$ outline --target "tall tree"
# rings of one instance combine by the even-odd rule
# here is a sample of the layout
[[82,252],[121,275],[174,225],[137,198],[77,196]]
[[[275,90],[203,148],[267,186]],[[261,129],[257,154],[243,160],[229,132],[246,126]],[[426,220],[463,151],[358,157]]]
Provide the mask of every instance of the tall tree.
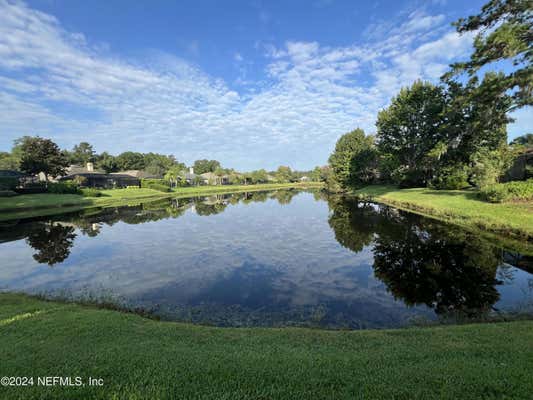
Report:
[[213,172],[222,167],[219,161],[215,160],[212,160],[202,159],[200,160],[196,160],[193,165],[195,175],[196,174],[200,174],[209,172]]
[[479,72],[482,67],[504,60],[510,61],[512,68],[508,68],[505,74],[501,75],[499,79],[486,86],[488,90],[502,94],[510,90],[512,91],[512,109],[533,104],[533,50],[532,46],[533,38],[533,16],[531,0],[492,0],[483,6],[479,14],[460,19],[454,23],[459,33],[472,32],[477,32],[474,42],[474,50],[471,55],[470,60],[453,64],[450,72],[445,75],[446,80],[465,72],[472,78]]
[[92,145],[87,142],[82,142],[73,147],[72,151],[68,154],[69,158],[69,162],[73,164],[80,164],[84,165],[89,162],[95,162],[95,152]]
[[120,170],[141,170],[145,168],[145,163],[143,153],[127,151],[122,153],[118,156],[116,158],[117,165]]
[[65,170],[68,165],[68,161],[57,145],[52,140],[38,137],[26,137],[21,145],[21,156],[20,169],[25,172],[32,174],[44,173],[47,183],[49,175],[55,176],[64,174]]
[[377,129],[377,141],[378,147],[382,154],[391,154],[399,163],[400,167],[404,172],[403,183],[409,185],[425,185],[427,177],[423,164],[424,157],[444,139],[444,134],[441,129],[443,122],[443,112],[445,108],[445,96],[442,87],[434,85],[428,82],[417,81],[410,87],[401,89],[400,93],[393,99],[389,107],[379,112],[376,123]]
[[362,153],[372,148],[373,144],[373,137],[364,135],[366,134],[362,129],[358,128],[341,136],[337,142],[334,151],[330,156],[328,160],[332,170],[334,180],[343,188],[356,184],[357,179],[354,174],[354,160]]

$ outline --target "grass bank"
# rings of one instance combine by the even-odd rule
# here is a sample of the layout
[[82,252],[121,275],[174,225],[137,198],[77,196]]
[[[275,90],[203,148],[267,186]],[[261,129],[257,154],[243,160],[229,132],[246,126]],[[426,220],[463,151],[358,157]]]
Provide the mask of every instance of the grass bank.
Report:
[[43,216],[96,207],[108,207],[126,205],[133,205],[148,201],[152,201],[167,198],[179,198],[199,196],[214,194],[223,194],[293,188],[305,188],[322,187],[321,183],[288,183],[282,184],[236,185],[218,186],[204,186],[179,188],[167,193],[149,189],[141,188],[102,190],[103,197],[85,197],[80,195],[66,194],[37,194],[21,195],[12,197],[0,198],[0,221]]
[[425,215],[463,226],[507,237],[523,243],[533,245],[533,202],[499,203],[488,203],[479,199],[475,191],[459,190],[434,190],[425,188],[399,189],[397,187],[376,185],[357,190],[352,193],[359,197],[371,199],[379,202]]
[[[47,399],[51,398],[116,399],[331,399],[457,399],[500,398],[529,399],[533,390],[533,383],[530,372],[533,368],[533,321],[390,330],[348,331],[329,331],[295,328],[268,329],[216,328],[150,320],[135,315],[71,304],[48,302],[14,294],[0,294],[0,376],[34,376],[35,386],[21,387],[0,387],[0,399]],[[88,377],[102,378],[102,387],[47,387],[37,386],[38,376],[82,377],[85,383]]]

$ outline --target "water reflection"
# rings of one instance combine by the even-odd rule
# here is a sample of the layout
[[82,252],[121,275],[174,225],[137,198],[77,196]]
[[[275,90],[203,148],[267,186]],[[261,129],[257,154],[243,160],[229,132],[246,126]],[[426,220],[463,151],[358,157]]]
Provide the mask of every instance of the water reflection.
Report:
[[[156,201],[136,206],[92,210],[41,220],[0,225],[0,253],[5,261],[0,267],[0,288],[50,294],[67,293],[77,298],[87,290],[112,292],[129,305],[148,308],[168,318],[227,326],[311,325],[356,328],[400,326],[415,318],[431,319],[454,316],[477,317],[502,309],[531,308],[533,286],[531,258],[508,251],[476,234],[389,207],[328,196],[319,191],[301,194],[296,189]],[[30,263],[22,243],[32,250]],[[43,270],[38,264],[62,267]]]
[[423,304],[434,309],[437,314],[459,314],[469,317],[478,316],[490,310],[499,299],[499,294],[496,288],[502,281],[496,278],[497,269],[503,262],[501,251],[475,234],[388,207],[365,203],[352,203],[338,200],[331,200],[332,214],[329,220],[330,225],[335,231],[337,241],[354,251],[359,251],[373,241],[374,262],[373,266],[375,275],[386,284],[388,291],[408,305],[416,305]]

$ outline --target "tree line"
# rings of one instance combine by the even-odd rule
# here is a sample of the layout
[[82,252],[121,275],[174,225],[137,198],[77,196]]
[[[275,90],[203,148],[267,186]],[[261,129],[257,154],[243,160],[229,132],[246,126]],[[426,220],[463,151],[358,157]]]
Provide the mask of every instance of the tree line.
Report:
[[[50,139],[39,137],[25,136],[15,140],[11,152],[0,152],[0,170],[16,170],[31,174],[44,173],[46,177],[53,177],[66,174],[67,168],[71,165],[85,166],[89,162],[94,164],[95,169],[108,173],[132,170],[141,170],[150,175],[167,180],[175,186],[184,185],[185,181],[184,175],[188,170],[186,164],[177,160],[174,155],[166,155],[152,152],[146,153],[127,151],[115,156],[106,152],[96,153],[90,143],[82,142],[75,146],[70,150],[62,149]],[[196,175],[210,172],[219,177],[224,176],[229,179],[229,184],[252,184],[274,182],[295,182],[306,176],[310,180],[318,181],[323,180],[323,169],[318,167],[311,171],[296,171],[287,166],[280,166],[274,172],[263,169],[247,172],[239,172],[230,168],[223,168],[220,162],[216,160],[200,159],[191,164]]]
[[[529,133],[508,144],[506,125],[513,121],[508,112],[533,104],[532,86],[533,82],[532,49],[533,28],[530,2],[526,0],[492,0],[484,6],[479,14],[458,20],[453,24],[459,33],[477,32],[470,60],[453,64],[437,85],[419,80],[402,89],[391,101],[390,105],[377,114],[376,135],[368,135],[360,128],[341,136],[328,160],[333,173],[326,179],[330,190],[343,190],[349,187],[380,183],[398,184],[402,187],[428,186],[440,189],[460,189],[471,185],[481,187],[498,182],[518,154],[532,146],[533,137]],[[512,64],[511,72],[482,72],[481,68],[496,62]]]

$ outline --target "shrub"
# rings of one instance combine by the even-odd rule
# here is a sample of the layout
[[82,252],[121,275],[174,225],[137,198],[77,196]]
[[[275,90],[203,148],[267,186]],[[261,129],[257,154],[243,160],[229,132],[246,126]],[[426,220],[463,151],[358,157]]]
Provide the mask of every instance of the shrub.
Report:
[[482,148],[471,156],[472,170],[471,181],[475,186],[479,188],[498,183],[500,178],[511,165],[512,161],[512,154],[504,149],[494,150],[490,150],[486,148]]
[[67,181],[69,182],[60,182],[48,183],[48,187],[47,190],[49,193],[60,194],[81,194],[80,190],[78,186],[75,182]]
[[98,197],[102,196],[102,194],[99,190],[92,188],[84,188],[80,190],[81,194],[86,197]]
[[486,186],[479,191],[479,195],[483,200],[495,203],[507,201],[528,200],[533,200],[533,179],[529,179],[528,181],[515,181],[502,184],[495,184]]
[[170,192],[171,190],[169,181],[167,181],[163,179],[142,179],[141,182],[141,187],[143,188],[147,188],[164,192]]
[[469,183],[467,182],[468,176],[468,170],[466,166],[460,165],[444,167],[439,170],[434,178],[430,181],[429,186],[436,189],[441,190],[455,190],[462,189],[469,186]]

